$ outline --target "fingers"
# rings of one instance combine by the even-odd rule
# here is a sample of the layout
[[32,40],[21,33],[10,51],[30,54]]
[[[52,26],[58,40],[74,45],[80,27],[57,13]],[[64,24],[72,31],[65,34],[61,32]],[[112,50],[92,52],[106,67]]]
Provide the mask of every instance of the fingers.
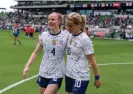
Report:
[[23,78],[25,79],[28,73],[28,71],[24,71],[23,74]]
[[99,88],[101,85],[101,80],[98,80],[94,82],[94,86],[97,88]]
[[29,68],[26,67],[23,72],[23,78],[26,78],[27,74],[28,76]]
[[93,85],[97,88],[101,87],[99,86],[101,85],[95,85],[97,84]]
[[99,88],[101,85],[96,86],[98,85],[94,86],[97,88]]
[[26,66],[24,69],[23,74],[23,78],[27,78],[25,77],[27,76],[30,69],[30,68]]

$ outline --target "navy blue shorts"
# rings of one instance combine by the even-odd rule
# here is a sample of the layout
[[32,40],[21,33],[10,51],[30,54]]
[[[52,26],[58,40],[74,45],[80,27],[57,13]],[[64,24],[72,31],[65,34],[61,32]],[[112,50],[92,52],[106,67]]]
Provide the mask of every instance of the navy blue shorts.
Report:
[[14,37],[18,37],[20,35],[18,34],[14,34],[13,33]]
[[43,88],[45,88],[50,84],[58,84],[58,88],[60,88],[62,83],[63,78],[46,78],[39,76],[37,80],[38,85]]
[[88,81],[86,80],[87,81],[80,80],[76,80],[69,77],[65,76],[65,88],[66,92],[71,92],[73,94],[85,94],[87,88],[89,83],[89,79]]

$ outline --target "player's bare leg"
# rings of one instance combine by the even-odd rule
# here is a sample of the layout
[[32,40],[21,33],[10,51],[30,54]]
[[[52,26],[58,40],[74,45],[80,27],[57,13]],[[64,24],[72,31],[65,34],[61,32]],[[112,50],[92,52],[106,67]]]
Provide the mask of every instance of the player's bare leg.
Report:
[[16,37],[14,37],[14,45],[16,45]]
[[44,93],[45,94],[57,94],[58,89],[58,85],[56,84],[49,84],[46,89]]
[[17,40],[21,46],[21,42],[17,37]]
[[44,94],[45,90],[45,88],[40,87],[40,94]]

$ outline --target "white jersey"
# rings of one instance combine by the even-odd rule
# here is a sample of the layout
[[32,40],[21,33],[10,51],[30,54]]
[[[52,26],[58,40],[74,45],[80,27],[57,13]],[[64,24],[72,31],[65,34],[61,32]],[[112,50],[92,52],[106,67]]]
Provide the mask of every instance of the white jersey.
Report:
[[74,79],[81,80],[90,80],[90,74],[88,64],[88,60],[86,56],[87,55],[94,53],[92,41],[90,39],[84,32],[81,32],[80,34],[73,36],[75,35],[69,35],[68,39],[67,50],[67,57],[66,72],[66,76],[70,77]]
[[64,52],[67,44],[68,38],[68,32],[66,31],[63,31],[59,32],[59,33],[55,35],[56,34],[52,34],[49,32],[44,32],[41,34],[39,39],[40,39],[41,44],[43,45],[44,53],[40,67],[39,75],[46,78],[60,78],[64,76],[65,67],[64,60]]

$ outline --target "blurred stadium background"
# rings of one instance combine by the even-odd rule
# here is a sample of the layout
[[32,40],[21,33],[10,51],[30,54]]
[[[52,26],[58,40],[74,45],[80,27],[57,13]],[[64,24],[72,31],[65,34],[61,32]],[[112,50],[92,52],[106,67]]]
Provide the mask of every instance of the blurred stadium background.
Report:
[[72,11],[77,12],[83,15],[86,15],[87,23],[86,28],[88,29],[90,37],[91,36],[93,35],[99,37],[103,37],[119,39],[133,39],[133,25],[133,2],[129,0],[130,1],[125,0],[119,1],[115,0],[111,1],[105,0],[94,0],[90,1],[86,0],[87,1],[79,0],[60,0],[56,1],[52,0],[15,0],[17,3],[18,4],[10,7],[16,11],[14,12],[1,12],[0,15],[0,28],[11,28],[11,26],[15,23],[19,23],[19,24],[22,29],[26,25],[32,24],[36,30],[37,31],[39,32],[40,31],[40,27],[43,28],[45,28],[47,24],[47,18],[50,13],[54,11],[62,13],[64,18],[65,18],[66,14],[72,12]]
[[[12,12],[6,12],[6,8],[0,8],[0,9],[4,11],[0,13],[0,44],[1,42],[0,51],[0,94],[39,94],[39,90],[38,85],[34,82],[36,82],[36,78],[32,80],[26,82],[10,89],[4,92],[2,92],[4,88],[23,79],[22,74],[23,69],[31,53],[34,49],[37,41],[38,32],[45,31],[47,30],[47,18],[50,13],[54,11],[57,12],[62,13],[65,19],[66,14],[72,12],[77,12],[82,15],[86,15],[87,22],[86,29],[87,33],[88,31],[88,36],[91,37],[94,44],[96,58],[98,64],[108,64],[105,66],[99,66],[99,68],[103,84],[101,88],[95,89],[93,85],[93,74],[91,77],[91,81],[86,94],[125,94],[133,94],[132,88],[133,88],[132,82],[133,78],[132,71],[133,73],[133,64],[132,66],[133,60],[132,61],[133,53],[133,41],[132,43],[133,37],[133,1],[129,0],[113,1],[103,0],[91,0],[93,1],[85,0],[80,1],[78,0],[62,0],[58,1],[46,0],[15,0],[18,4],[10,7],[15,10]],[[22,42],[21,46],[18,45],[14,46],[13,43],[13,39],[11,35],[12,27],[17,23],[21,31],[20,35],[20,39]],[[35,63],[31,68],[30,72],[28,77],[32,77],[38,73],[39,65],[41,60],[42,52],[38,57]],[[31,24],[35,30],[35,35],[32,39],[25,37],[24,31],[26,26],[30,26]],[[64,81],[58,94],[66,94],[64,88]],[[114,63],[119,65],[107,65]],[[64,26],[64,23],[61,24]]]

